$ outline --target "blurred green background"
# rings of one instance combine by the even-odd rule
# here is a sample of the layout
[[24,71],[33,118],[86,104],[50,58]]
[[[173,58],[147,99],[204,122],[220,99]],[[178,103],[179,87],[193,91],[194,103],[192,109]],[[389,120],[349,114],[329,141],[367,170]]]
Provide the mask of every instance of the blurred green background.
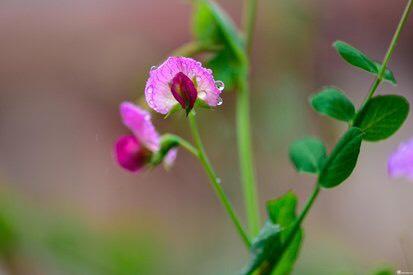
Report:
[[[150,66],[158,64],[174,49],[191,39],[190,27],[191,7],[188,2],[176,0],[54,0],[2,0],[0,7],[0,274],[236,274],[245,263],[247,255],[225,213],[214,196],[203,170],[190,155],[181,150],[175,166],[169,173],[160,168],[138,175],[129,174],[119,168],[113,160],[112,147],[117,136],[128,132],[120,123],[118,108],[119,102],[141,98]],[[254,146],[262,213],[265,201],[293,189],[303,201],[310,191],[313,181],[311,177],[297,175],[289,163],[287,149],[292,140],[308,135],[320,136],[331,147],[344,130],[334,121],[315,115],[307,103],[307,97],[325,85],[335,85],[346,91],[359,104],[367,93],[373,77],[342,62],[330,45],[337,39],[344,40],[380,60],[384,54],[405,3],[401,0],[314,0],[260,0],[252,66],[252,110]],[[390,265],[396,269],[413,271],[413,208],[411,204],[413,184],[406,181],[389,181],[386,171],[386,159],[401,141],[412,137],[413,125],[410,117],[403,129],[391,139],[380,144],[368,143],[363,145],[358,167],[350,179],[339,188],[323,192],[305,223],[304,245],[294,274],[369,274],[378,267]],[[215,111],[200,111],[201,131],[209,154],[237,211],[243,213],[234,126],[234,92],[225,91],[223,105]],[[409,20],[390,65],[400,84],[395,88],[385,83],[380,92],[401,93],[413,103],[413,50],[413,20]],[[154,122],[161,132],[171,132],[190,138],[184,117],[178,115],[166,120],[154,114]],[[242,0],[219,1],[239,25],[242,8]]]

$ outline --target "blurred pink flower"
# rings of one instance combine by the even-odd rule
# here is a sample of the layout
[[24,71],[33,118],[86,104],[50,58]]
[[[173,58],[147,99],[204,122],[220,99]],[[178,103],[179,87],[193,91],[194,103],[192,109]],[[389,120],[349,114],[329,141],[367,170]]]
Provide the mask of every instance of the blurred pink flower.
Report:
[[[148,112],[129,102],[123,102],[120,106],[120,112],[122,119],[124,125],[130,129],[133,135],[123,136],[118,139],[115,145],[115,152],[117,160],[120,166],[129,171],[136,172],[147,165],[151,159],[152,154],[160,150],[160,137],[152,123],[150,115]],[[171,149],[168,153],[164,160],[165,165],[171,166],[176,156],[176,149]]]
[[120,112],[122,119],[124,125],[129,128],[134,135],[145,147],[153,152],[159,151],[160,145],[160,138],[151,121],[151,117],[149,113],[134,104],[130,102],[124,102],[120,104]]
[[211,70],[203,67],[201,63],[193,59],[184,57],[170,57],[158,67],[151,67],[150,76],[146,84],[145,91],[146,100],[149,106],[156,111],[162,114],[166,114],[178,103],[188,112],[192,109],[197,97],[210,106],[216,106],[222,103],[220,95],[224,87],[222,82],[214,80]]
[[404,143],[400,144],[399,148],[392,154],[388,161],[388,171],[389,175],[393,178],[401,178],[403,177],[413,181],[413,139],[412,139]]

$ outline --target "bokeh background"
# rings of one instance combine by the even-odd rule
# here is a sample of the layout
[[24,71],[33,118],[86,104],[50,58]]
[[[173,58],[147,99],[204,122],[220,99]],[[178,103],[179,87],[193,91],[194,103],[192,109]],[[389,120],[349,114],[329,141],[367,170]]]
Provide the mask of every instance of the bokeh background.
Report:
[[[178,46],[191,40],[191,7],[188,2],[176,0],[57,0],[1,0],[0,5],[0,236],[1,274],[236,274],[246,261],[247,256],[225,213],[219,204],[200,165],[188,154],[181,150],[175,166],[168,172],[158,169],[138,175],[132,175],[120,169],[113,160],[112,148],[117,136],[128,132],[120,123],[118,108],[119,102],[141,98],[150,66],[157,64]],[[373,77],[344,63],[330,46],[338,38],[356,46],[378,60],[382,59],[406,1],[402,0],[276,0],[261,0],[254,45],[251,100],[255,157],[262,213],[265,201],[293,189],[304,202],[312,187],[314,178],[296,174],[288,160],[288,145],[295,139],[310,135],[322,137],[330,148],[343,132],[342,124],[314,114],[308,104],[308,96],[326,85],[335,85],[345,90],[358,105],[367,93]],[[305,223],[305,242],[294,274],[368,274],[380,266],[413,271],[413,182],[389,180],[386,171],[386,159],[400,142],[413,136],[412,116],[392,139],[378,144],[364,142],[358,167],[349,180],[338,188],[323,192]],[[200,112],[201,131],[209,154],[237,211],[243,214],[243,209],[234,128],[234,92],[226,91],[223,96],[224,104],[214,112]],[[385,83],[379,92],[403,94],[413,103],[413,17],[406,27],[390,65],[400,83],[396,88]],[[190,139],[185,119],[179,115],[167,120],[154,114],[154,122],[161,132],[172,132]],[[241,0],[219,1],[239,25],[242,8]]]

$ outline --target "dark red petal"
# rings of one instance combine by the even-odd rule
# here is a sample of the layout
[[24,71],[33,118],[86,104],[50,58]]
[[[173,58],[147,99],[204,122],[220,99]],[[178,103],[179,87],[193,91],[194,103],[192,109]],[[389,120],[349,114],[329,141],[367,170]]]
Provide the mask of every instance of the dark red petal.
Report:
[[189,113],[192,109],[194,105],[197,98],[197,91],[194,84],[191,79],[181,72],[178,72],[172,80],[171,86],[171,90],[172,94],[182,107],[184,109]]

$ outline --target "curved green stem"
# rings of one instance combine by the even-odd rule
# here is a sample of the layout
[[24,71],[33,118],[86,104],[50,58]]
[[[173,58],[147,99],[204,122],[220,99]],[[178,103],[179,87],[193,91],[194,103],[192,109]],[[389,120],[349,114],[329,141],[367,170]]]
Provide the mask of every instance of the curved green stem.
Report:
[[172,139],[180,146],[185,149],[192,154],[197,157],[199,157],[198,150],[189,142],[179,136],[172,134],[165,134],[163,137],[163,138]]
[[413,6],[413,0],[409,0],[405,8],[402,16],[400,20],[391,42],[382,63],[382,65],[378,74],[370,89],[369,93],[365,101],[366,102],[371,99],[374,95],[378,87],[383,80],[384,75],[386,71],[387,66],[391,58],[400,37],[400,35],[406,23]]
[[231,203],[230,202],[221,185],[220,180],[217,176],[206,154],[199,132],[194,112],[191,112],[188,116],[190,126],[193,138],[195,143],[198,150],[198,156],[212,184],[214,190],[220,201],[226,210],[230,218],[234,224],[239,234],[248,249],[250,246],[250,241],[242,226],[240,221],[235,212]]

